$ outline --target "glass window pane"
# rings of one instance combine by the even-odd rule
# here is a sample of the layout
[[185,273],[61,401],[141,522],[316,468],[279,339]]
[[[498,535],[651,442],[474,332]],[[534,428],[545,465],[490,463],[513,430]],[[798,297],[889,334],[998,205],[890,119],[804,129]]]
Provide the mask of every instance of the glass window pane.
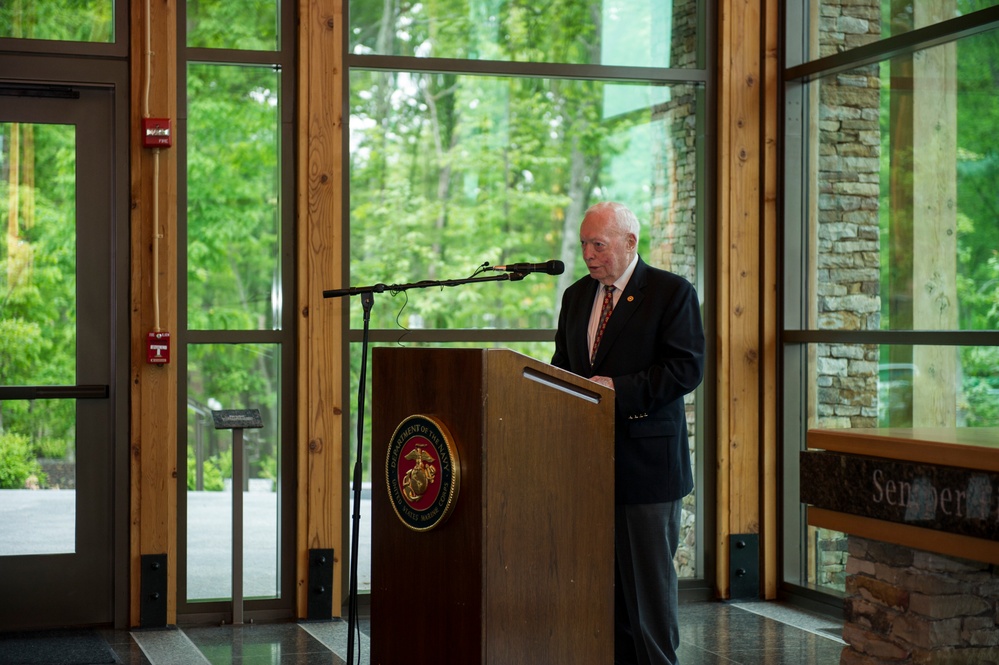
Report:
[[[5,181],[0,189],[0,215],[6,231],[0,235],[0,385],[76,385],[76,131],[73,125],[0,123],[0,176]],[[0,418],[0,432],[5,424]]]
[[811,588],[837,594],[844,594],[846,585],[846,566],[848,558],[848,536],[843,533],[817,527],[807,526],[807,564],[805,578],[801,583]]
[[279,169],[279,72],[272,67],[190,64],[188,69],[187,228],[188,327],[193,330],[266,330],[280,327],[281,303]]
[[[808,347],[809,360],[808,427],[834,429],[875,428],[974,428],[999,427],[999,347],[908,346],[857,344],[813,344]],[[848,556],[846,535],[826,529],[808,527],[806,531],[806,552],[801,583],[823,590],[842,593],[845,587],[845,567]]]
[[822,0],[815,11],[819,19],[812,22],[811,40],[808,46],[811,53],[810,60],[842,52],[877,40],[899,35],[997,5],[996,0],[857,0],[849,2],[834,0]]
[[988,330],[999,326],[999,226],[995,224],[996,189],[999,167],[994,148],[994,127],[999,115],[999,106],[992,81],[991,64],[999,55],[999,33],[992,32],[824,79],[812,84],[812,113],[806,122],[816,128],[807,211],[810,258],[815,286],[808,327],[841,330]]
[[245,50],[276,51],[278,47],[278,0],[242,0],[236,3],[229,0],[188,0],[186,7],[186,17],[187,43],[188,47]]
[[[357,71],[351,71],[350,243],[352,285],[391,284],[466,278],[484,263],[564,261],[564,275],[528,274],[523,281],[463,285],[457,288],[424,288],[377,296],[371,318],[373,328],[416,329],[555,328],[561,291],[586,273],[578,249],[578,228],[585,207],[599,199],[619,200],[633,208],[643,225],[639,250],[648,261],[695,281],[697,156],[703,134],[696,121],[704,104],[699,85],[648,86],[562,80]],[[362,311],[352,307],[351,321],[354,328],[362,326]]]
[[243,430],[243,540],[244,598],[273,598],[279,596],[279,533],[278,516],[280,443],[279,438],[281,413],[278,398],[280,379],[280,346],[267,344],[208,344],[189,346],[187,430],[187,597],[189,601],[231,598],[232,528],[233,430],[215,430],[211,411],[255,409],[259,411],[264,428]]
[[76,551],[76,445],[75,426],[76,412],[74,400],[34,400],[30,401],[0,401],[0,520],[0,556],[72,553]]
[[113,17],[114,0],[8,0],[0,4],[0,38],[13,38],[102,43],[113,43],[115,38]]
[[889,427],[999,427],[999,347],[912,346],[856,344],[814,344],[809,346],[812,390],[809,395],[809,427],[841,429]]
[[350,49],[352,53],[480,60],[684,68],[699,67],[698,3],[693,0],[553,0],[543,4],[492,0],[459,0],[443,3],[386,3],[354,0],[350,5]]
[[[75,385],[77,360],[76,251],[76,130],[72,125],[0,123],[0,173],[5,181],[0,189],[0,215],[6,230],[0,234],[0,386]],[[75,551],[76,501],[76,413],[74,400],[0,401],[0,520],[0,555],[71,553]]]

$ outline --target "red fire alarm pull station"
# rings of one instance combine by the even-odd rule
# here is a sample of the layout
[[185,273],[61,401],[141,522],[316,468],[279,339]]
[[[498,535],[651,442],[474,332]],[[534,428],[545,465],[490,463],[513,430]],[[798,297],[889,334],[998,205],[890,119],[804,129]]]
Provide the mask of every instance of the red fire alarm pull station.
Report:
[[165,364],[170,362],[170,333],[166,331],[153,331],[148,333],[147,338],[147,362],[150,364]]
[[172,143],[170,121],[168,118],[142,118],[142,135],[144,147],[153,148],[157,148],[170,147]]

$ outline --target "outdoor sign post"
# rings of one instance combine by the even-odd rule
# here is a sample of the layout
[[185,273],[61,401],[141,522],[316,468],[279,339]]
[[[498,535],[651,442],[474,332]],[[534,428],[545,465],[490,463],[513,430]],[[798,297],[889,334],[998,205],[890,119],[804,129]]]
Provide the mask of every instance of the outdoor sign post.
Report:
[[262,422],[259,410],[213,410],[212,414],[215,429],[229,429],[233,430],[232,453],[232,602],[233,608],[232,625],[241,625],[243,621],[243,501],[244,467],[243,430],[247,428],[262,428]]

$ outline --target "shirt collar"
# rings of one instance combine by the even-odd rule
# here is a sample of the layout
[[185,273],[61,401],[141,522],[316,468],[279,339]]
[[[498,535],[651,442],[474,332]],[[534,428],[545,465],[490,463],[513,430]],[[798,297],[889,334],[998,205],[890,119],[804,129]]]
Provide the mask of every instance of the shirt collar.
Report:
[[622,274],[613,284],[618,293],[622,292],[626,288],[637,265],[638,259],[637,252],[636,255]]

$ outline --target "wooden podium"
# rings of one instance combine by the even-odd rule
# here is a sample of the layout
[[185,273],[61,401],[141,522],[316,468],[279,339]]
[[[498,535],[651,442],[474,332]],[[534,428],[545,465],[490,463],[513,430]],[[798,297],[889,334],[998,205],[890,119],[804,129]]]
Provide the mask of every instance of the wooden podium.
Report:
[[[372,366],[372,462],[371,665],[573,664],[605,665],[613,661],[614,391],[507,349],[374,348]],[[415,514],[403,501],[398,481],[405,464],[400,443],[424,415],[441,424],[455,452],[456,490],[448,516],[430,528],[403,520]],[[437,468],[420,477],[430,477],[446,486],[448,475]]]

